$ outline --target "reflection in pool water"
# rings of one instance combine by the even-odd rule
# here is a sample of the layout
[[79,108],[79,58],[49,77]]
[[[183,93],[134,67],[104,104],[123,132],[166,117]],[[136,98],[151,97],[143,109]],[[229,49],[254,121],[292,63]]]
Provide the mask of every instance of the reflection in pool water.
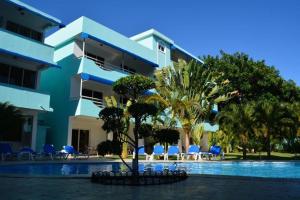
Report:
[[[264,177],[283,178],[300,178],[300,162],[225,162],[220,162],[203,162],[159,163],[140,163],[139,168],[140,171],[151,169],[157,171],[162,171],[165,169],[173,170],[178,169],[186,170],[188,174],[204,174],[221,175],[244,176]],[[126,170],[126,166],[124,164],[116,162],[112,162],[108,163],[44,163],[22,164],[0,165],[0,174],[36,175],[52,175],[57,176],[80,175],[91,175],[92,172],[100,170],[103,171],[122,171]]]

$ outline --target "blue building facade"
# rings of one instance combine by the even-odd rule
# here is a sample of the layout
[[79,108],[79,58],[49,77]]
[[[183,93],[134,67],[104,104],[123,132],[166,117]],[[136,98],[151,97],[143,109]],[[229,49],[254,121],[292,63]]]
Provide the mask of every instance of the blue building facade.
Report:
[[61,21],[47,14],[17,0],[2,0],[0,3],[0,90],[0,102],[7,102],[17,107],[21,110],[24,117],[24,123],[22,127],[18,127],[16,131],[8,134],[2,134],[2,140],[13,143],[13,147],[17,149],[22,146],[28,146],[35,149],[42,144],[38,143],[45,141],[47,125],[41,121],[38,116],[42,113],[54,112],[50,104],[50,94],[46,92],[41,92],[39,81],[41,72],[49,68],[54,68],[57,73],[59,72],[57,63],[53,61],[54,53],[54,48],[44,43],[45,34],[49,29],[63,27]]
[[[188,61],[194,59],[203,62],[180,47],[171,39],[159,32],[153,29],[147,31],[129,38],[94,21],[86,17],[81,17],[46,38],[45,42],[49,45],[55,47],[54,60],[62,69],[58,72],[54,68],[49,68],[42,73],[40,80],[42,91],[51,93],[51,107],[54,108],[54,112],[44,114],[45,121],[51,125],[47,137],[48,141],[58,146],[69,144],[74,146],[78,151],[84,151],[88,147],[95,149],[100,142],[110,138],[101,128],[102,122],[98,117],[99,111],[105,106],[103,100],[105,96],[115,96],[121,102],[125,100],[117,96],[112,90],[112,83],[122,77],[135,73],[141,74],[147,76],[152,77],[155,70],[161,67],[169,66],[181,59]],[[207,131],[215,131],[218,127],[207,124],[204,126]]]

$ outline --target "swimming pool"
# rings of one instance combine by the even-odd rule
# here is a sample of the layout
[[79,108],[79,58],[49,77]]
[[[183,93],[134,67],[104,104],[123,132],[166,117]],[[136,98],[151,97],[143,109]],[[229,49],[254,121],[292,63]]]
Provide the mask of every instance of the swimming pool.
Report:
[[[168,163],[140,163],[140,168],[141,170],[149,168],[156,170],[169,169],[182,169],[186,170],[188,174],[224,175],[237,176],[262,177],[277,178],[300,178],[300,162],[229,162],[225,161],[221,162],[216,161],[214,162],[190,162]],[[97,170],[112,171],[126,170],[126,167],[121,163],[111,162],[109,163],[44,163],[22,164],[0,165],[0,174],[29,175],[56,176],[85,175],[91,175],[92,172]]]

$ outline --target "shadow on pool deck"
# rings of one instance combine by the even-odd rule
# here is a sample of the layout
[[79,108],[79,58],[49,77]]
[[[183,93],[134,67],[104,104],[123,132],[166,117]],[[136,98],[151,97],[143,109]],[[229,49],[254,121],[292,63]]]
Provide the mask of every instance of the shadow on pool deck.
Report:
[[0,178],[0,199],[7,200],[31,200],[35,199],[44,200],[53,199],[57,200],[62,199],[68,199],[73,200],[82,199],[86,200],[103,199],[118,199],[127,200],[132,199],[136,200],[141,199],[172,199],[182,200],[194,198],[195,199],[212,199],[217,200],[222,199],[226,200],[245,199],[269,199],[267,200],[278,199],[282,200],[287,199],[300,199],[300,182],[296,181],[276,181],[269,179],[261,180],[242,178],[206,177],[192,176],[185,181],[168,185],[144,186],[112,186],[96,184],[91,183],[89,179],[56,179],[34,178]]

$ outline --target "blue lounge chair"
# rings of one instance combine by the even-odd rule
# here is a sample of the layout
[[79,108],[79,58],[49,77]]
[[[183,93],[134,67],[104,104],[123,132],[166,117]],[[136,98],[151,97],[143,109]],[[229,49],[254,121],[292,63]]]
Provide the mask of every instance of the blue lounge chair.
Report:
[[[138,152],[138,156],[146,156],[146,160],[148,160],[148,155],[145,151],[145,150],[144,146],[140,146]],[[133,160],[135,157],[135,151],[133,151]]]
[[36,152],[29,147],[24,147],[19,151],[18,156],[19,159],[25,155],[28,155],[28,159],[30,160],[34,160],[35,155],[36,157]]
[[169,156],[176,156],[178,161],[179,159],[179,150],[178,146],[169,146],[168,149],[168,151],[165,155],[164,159],[167,160],[168,160]]
[[189,160],[190,156],[194,156],[194,159],[197,160],[198,158],[199,153],[200,151],[200,147],[196,145],[190,145],[187,153],[183,153],[181,154],[182,160],[183,160],[185,156],[187,160],[188,158]]
[[210,152],[215,159],[216,159],[217,156],[221,155],[222,149],[220,146],[212,146],[211,145]]
[[17,153],[12,151],[11,145],[8,143],[0,143],[0,148],[1,160],[6,160],[7,158],[7,156],[14,157],[12,156],[17,156]]
[[216,157],[220,155],[222,152],[222,148],[220,146],[216,146],[215,145],[211,146],[208,152],[200,152],[199,155],[199,159],[205,157],[209,159],[211,159],[211,157],[215,158],[216,160]]
[[49,144],[44,144],[43,149],[42,155],[47,156],[49,156],[51,159],[52,160],[55,158],[53,157],[57,155],[57,153],[53,145]]
[[150,155],[150,160],[153,160],[154,156],[164,156],[165,152],[164,154],[164,147],[160,145],[155,145],[157,146],[154,146],[153,152],[151,156]]
[[64,157],[66,160],[69,156],[70,155],[71,155],[76,159],[79,154],[74,148],[74,147],[70,145],[65,145],[67,146],[63,146],[63,150],[61,150],[61,154],[65,156]]

